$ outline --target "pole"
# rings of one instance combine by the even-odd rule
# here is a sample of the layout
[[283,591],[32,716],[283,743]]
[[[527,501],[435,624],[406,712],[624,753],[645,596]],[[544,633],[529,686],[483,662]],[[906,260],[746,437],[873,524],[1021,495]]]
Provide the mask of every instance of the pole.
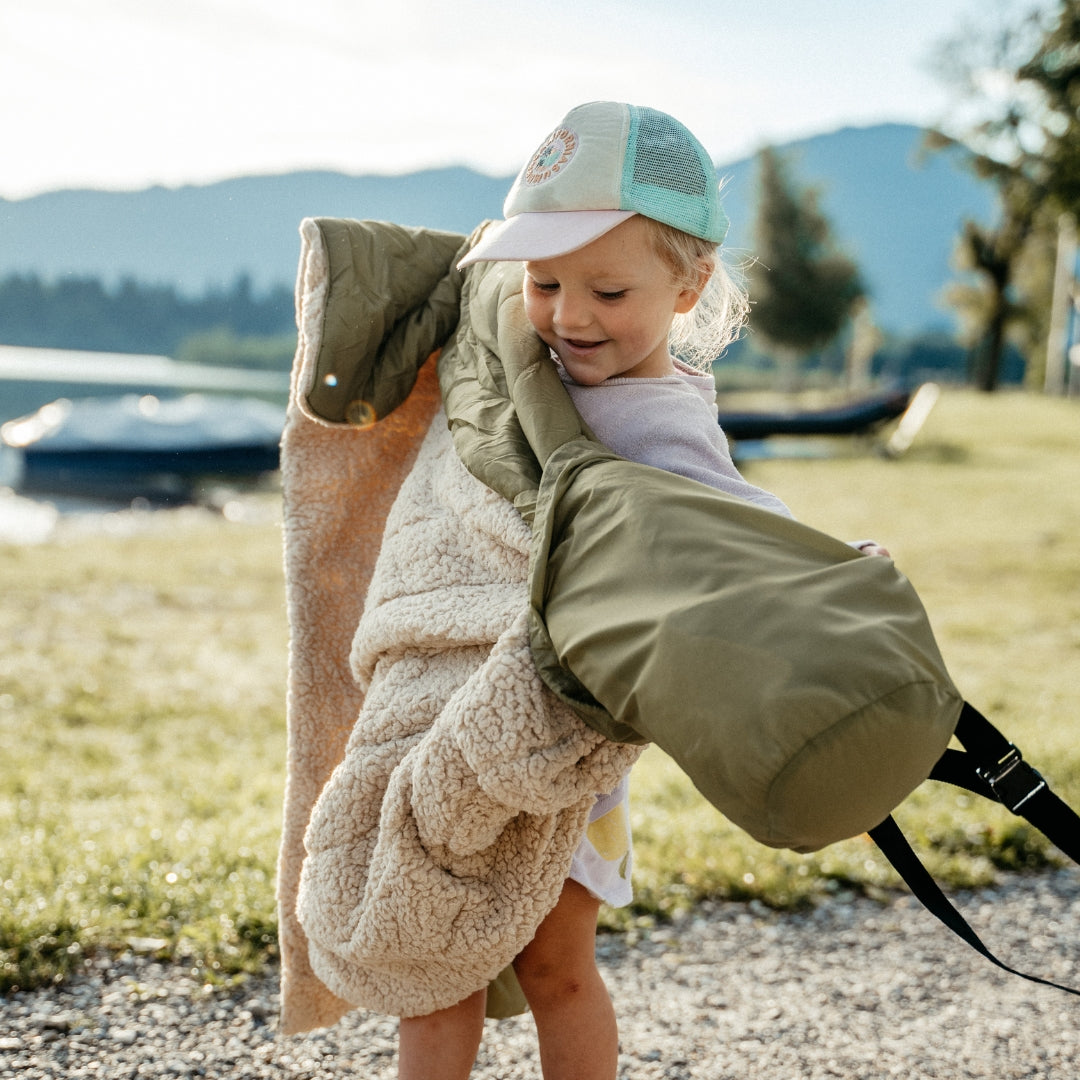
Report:
[[1044,393],[1060,396],[1066,392],[1070,327],[1073,307],[1077,250],[1077,235],[1076,222],[1071,214],[1065,213],[1058,218],[1057,254],[1044,378]]

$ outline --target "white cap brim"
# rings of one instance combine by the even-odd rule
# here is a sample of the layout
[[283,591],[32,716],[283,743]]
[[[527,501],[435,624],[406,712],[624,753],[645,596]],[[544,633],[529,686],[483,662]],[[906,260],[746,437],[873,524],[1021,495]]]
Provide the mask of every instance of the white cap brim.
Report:
[[479,241],[457,264],[459,270],[478,261],[534,261],[558,257],[580,249],[636,214],[634,210],[579,210],[521,213],[488,227]]

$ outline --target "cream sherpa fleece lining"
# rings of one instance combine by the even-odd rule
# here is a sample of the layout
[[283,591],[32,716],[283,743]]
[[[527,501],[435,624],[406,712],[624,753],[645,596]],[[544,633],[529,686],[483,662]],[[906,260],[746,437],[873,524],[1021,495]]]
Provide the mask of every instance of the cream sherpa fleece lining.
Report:
[[[410,1016],[452,1004],[491,980],[525,945],[559,894],[595,794],[611,789],[641,748],[609,743],[581,723],[542,687],[532,663],[525,620],[528,529],[513,508],[469,475],[457,458],[439,414],[393,509],[363,621],[352,642],[390,502],[406,475],[438,400],[430,363],[404,406],[373,428],[360,431],[324,424],[306,412],[302,392],[317,353],[326,272],[318,248],[307,235],[298,290],[301,332],[290,417],[283,444],[286,569],[290,618],[289,759],[279,883],[283,1033],[333,1024],[352,1004]],[[305,860],[304,831],[312,854]]]
[[311,972],[306,938],[295,916],[296,895],[304,853],[303,837],[316,798],[342,755],[364,697],[347,664],[349,652],[380,545],[385,519],[440,401],[433,362],[422,367],[416,387],[400,408],[374,427],[362,429],[324,423],[307,410],[305,396],[317,360],[328,286],[327,265],[317,225],[307,220],[302,227],[302,253],[297,285],[299,339],[281,458],[286,592],[290,638],[287,706],[288,720],[288,756],[277,886],[281,959],[281,1029],[284,1035],[332,1025],[350,1008]]
[[368,695],[343,757],[313,810],[297,908],[315,973],[337,995],[353,1004],[399,1015],[418,1015],[447,1007],[490,982],[521,951],[557,900],[596,795],[612,789],[641,749],[613,744],[586,726],[542,684],[532,661],[526,615],[529,530],[514,508],[475,479],[459,461],[444,421],[439,414],[391,513],[352,654],[353,671]]

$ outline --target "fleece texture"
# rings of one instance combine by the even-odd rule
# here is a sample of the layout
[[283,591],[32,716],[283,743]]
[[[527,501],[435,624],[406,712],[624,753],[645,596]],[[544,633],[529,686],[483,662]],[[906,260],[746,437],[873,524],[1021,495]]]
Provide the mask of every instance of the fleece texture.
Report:
[[381,542],[385,520],[440,402],[433,362],[424,366],[408,399],[381,422],[366,429],[325,422],[308,408],[305,391],[313,382],[329,288],[326,254],[313,223],[303,223],[303,250],[297,282],[298,346],[281,455],[286,596],[290,637],[287,700],[288,732],[286,783],[277,881],[281,975],[281,1031],[287,1035],[334,1024],[350,1008],[311,972],[306,937],[296,915],[295,902],[304,855],[303,838],[316,799],[342,755],[364,697],[349,668],[348,655]]
[[432,362],[422,365],[408,397],[378,423],[361,428],[328,421],[311,409],[309,391],[319,381],[329,293],[334,279],[316,223],[305,221],[297,298],[299,341],[282,454],[286,585],[290,629],[287,780],[278,878],[282,1033],[330,1026],[355,1005],[408,1016],[450,1005],[490,982],[493,997],[515,997],[499,977],[556,901],[596,794],[612,789],[641,750],[611,743],[586,726],[540,683],[529,648],[527,579],[530,530],[513,506],[466,471],[448,439]]
[[539,677],[529,648],[527,579],[530,530],[512,506],[473,477],[460,462],[442,416],[438,415],[387,521],[383,545],[350,656],[354,675],[367,696],[340,763],[315,806],[305,841],[307,852],[299,889],[298,914],[307,936],[313,971],[336,995],[356,1005],[400,1015],[424,1014],[451,1005],[495,979],[523,948],[557,900],[597,795],[613,789],[641,747],[619,746],[592,730],[546,688]]

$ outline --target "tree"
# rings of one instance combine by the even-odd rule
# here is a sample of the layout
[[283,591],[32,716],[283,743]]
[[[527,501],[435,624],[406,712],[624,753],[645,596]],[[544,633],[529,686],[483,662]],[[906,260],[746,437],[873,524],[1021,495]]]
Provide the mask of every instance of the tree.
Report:
[[1042,98],[1041,153],[1047,201],[1040,218],[1041,225],[1026,254],[1022,270],[1028,291],[1041,297],[1039,339],[1046,355],[1043,383],[1048,392],[1063,392],[1067,385],[1068,312],[1075,290],[1076,231],[1080,207],[1080,1],[1061,0],[1055,19],[1048,24],[1034,55],[1018,70],[1018,81]]
[[751,302],[750,326],[777,350],[782,358],[793,370],[801,357],[832,342],[846,324],[857,301],[865,294],[856,265],[836,249],[829,222],[820,210],[816,189],[796,187],[781,156],[772,148],[765,148],[759,155],[759,194],[755,225],[756,259],[749,271]]
[[1073,213],[1080,204],[1080,127],[1076,115],[1080,97],[1080,0],[1061,0],[1055,14],[1033,13],[1014,23],[977,30],[969,28],[940,50],[939,69],[985,117],[958,136],[935,130],[926,137],[930,149],[960,147],[967,151],[968,168],[993,183],[999,195],[1000,219],[992,226],[966,220],[957,247],[957,262],[976,274],[976,286],[954,286],[947,295],[966,323],[973,350],[973,378],[980,390],[993,391],[998,384],[1006,337],[1012,335],[1025,343],[1030,355],[1046,340],[1050,319],[1052,270],[1047,272],[1046,260],[1053,260],[1058,221],[1063,212]]
[[1055,18],[1047,27],[1034,53],[1017,71],[1017,79],[1022,88],[1036,92],[1039,107],[1038,116],[1040,140],[1039,154],[1043,183],[1048,195],[1061,210],[1074,211],[1080,206],[1080,72],[1080,0],[1061,0]]

